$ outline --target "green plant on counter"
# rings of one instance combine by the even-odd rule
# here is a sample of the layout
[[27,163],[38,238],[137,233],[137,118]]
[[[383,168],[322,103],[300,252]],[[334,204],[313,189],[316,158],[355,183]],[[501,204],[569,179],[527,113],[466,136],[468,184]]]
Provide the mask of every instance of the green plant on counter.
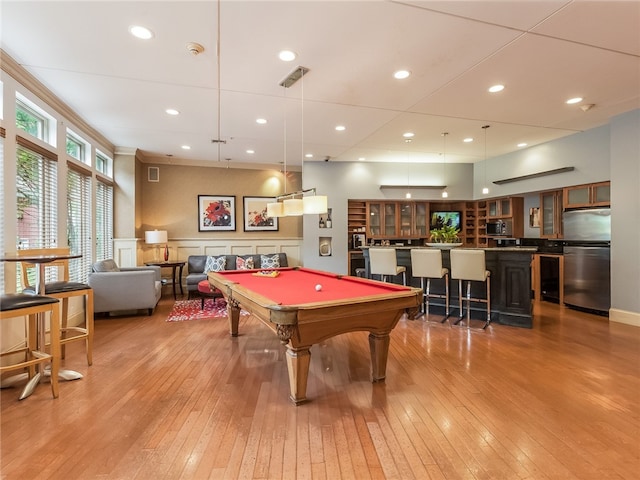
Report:
[[435,243],[460,243],[461,239],[457,236],[460,230],[452,226],[445,226],[441,227],[441,228],[430,230],[430,242]]

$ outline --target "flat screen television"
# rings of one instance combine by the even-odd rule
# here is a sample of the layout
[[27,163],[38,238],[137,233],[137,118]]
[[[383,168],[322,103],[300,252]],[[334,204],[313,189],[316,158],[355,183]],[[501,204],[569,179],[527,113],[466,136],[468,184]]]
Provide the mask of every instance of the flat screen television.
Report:
[[456,229],[461,230],[461,224],[462,212],[458,211],[432,211],[431,214],[430,230],[441,228],[444,226],[454,226]]

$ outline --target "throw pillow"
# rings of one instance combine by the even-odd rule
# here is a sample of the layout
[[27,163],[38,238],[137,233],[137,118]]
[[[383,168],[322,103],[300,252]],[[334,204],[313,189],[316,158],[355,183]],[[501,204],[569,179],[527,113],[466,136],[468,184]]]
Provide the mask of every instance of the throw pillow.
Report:
[[260,268],[266,269],[279,268],[280,266],[279,257],[278,253],[273,255],[261,255],[261,266]]
[[254,261],[253,257],[248,257],[244,258],[239,256],[236,259],[236,269],[239,270],[247,270],[254,269]]
[[205,264],[204,273],[206,274],[211,271],[214,272],[219,272],[225,270],[226,266],[226,256],[220,256],[216,257],[212,256],[208,256]]
[[117,272],[121,271],[113,259],[107,259],[94,263],[92,267],[94,272]]

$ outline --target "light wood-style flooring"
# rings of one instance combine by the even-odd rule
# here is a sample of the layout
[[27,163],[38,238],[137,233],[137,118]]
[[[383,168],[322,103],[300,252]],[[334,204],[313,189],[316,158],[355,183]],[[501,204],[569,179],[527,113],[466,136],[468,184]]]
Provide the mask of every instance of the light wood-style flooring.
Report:
[[273,333],[252,317],[241,318],[239,338],[229,338],[226,319],[166,323],[165,319],[174,302],[167,294],[152,316],[97,318],[93,367],[87,367],[81,345],[69,345],[65,366],[86,374],[83,380],[60,383],[60,398],[53,400],[48,385],[39,386],[31,397],[18,402],[18,388],[1,390],[1,479],[331,479],[640,479],[640,329],[546,303],[537,305],[533,330],[493,325],[484,333],[429,325],[425,322],[402,319],[392,333],[386,383],[370,384],[367,333],[361,332],[340,336],[313,347],[308,391],[309,403],[296,407],[289,402],[285,351]]

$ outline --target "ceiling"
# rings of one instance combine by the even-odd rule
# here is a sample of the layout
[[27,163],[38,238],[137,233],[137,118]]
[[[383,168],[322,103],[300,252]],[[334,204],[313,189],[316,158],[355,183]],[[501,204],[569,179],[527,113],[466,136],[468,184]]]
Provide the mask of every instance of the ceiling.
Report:
[[[40,2],[3,0],[1,4],[1,48],[117,147],[140,148],[147,161],[157,163],[226,165],[270,168],[286,162],[292,169],[300,166],[303,154],[312,154],[311,161],[442,162],[473,162],[515,151],[520,141],[532,146],[605,124],[613,116],[640,107],[640,1],[281,1],[242,1]],[[308,67],[309,73],[288,89],[278,84],[298,66]],[[144,25],[154,32],[152,40],[138,40],[128,33],[129,25]],[[279,60],[278,51],[290,49],[299,55],[292,63]],[[190,42],[201,43],[205,51],[194,57],[185,46]],[[411,71],[411,77],[397,81],[392,75],[398,68]],[[495,84],[505,84],[503,92],[491,94],[486,89]],[[566,99],[584,97],[579,104],[566,105]],[[167,116],[166,108],[176,108],[181,115]],[[405,132],[415,133],[411,143],[402,138]],[[258,117],[268,119],[266,126],[255,123]],[[335,125],[344,125],[347,130],[336,132]],[[215,54],[219,39],[220,57]]]

